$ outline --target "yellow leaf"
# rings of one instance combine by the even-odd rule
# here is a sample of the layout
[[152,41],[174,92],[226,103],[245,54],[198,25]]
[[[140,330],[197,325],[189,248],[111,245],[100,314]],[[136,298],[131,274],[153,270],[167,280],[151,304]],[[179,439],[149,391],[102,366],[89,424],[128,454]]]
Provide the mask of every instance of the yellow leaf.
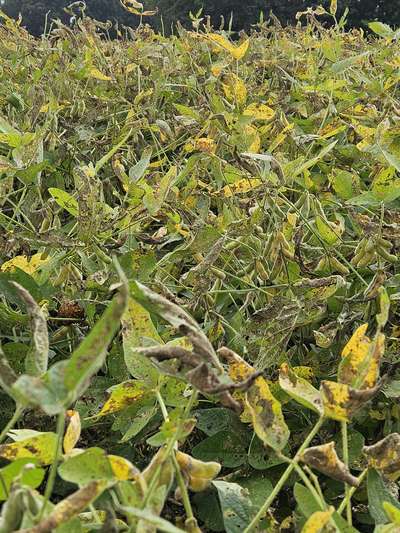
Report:
[[320,391],[321,391],[324,408],[324,412],[327,417],[340,421],[349,421],[354,412],[373,397],[378,392],[380,388],[379,384],[373,388],[362,390],[352,388],[346,384],[329,381],[322,381]]
[[363,453],[367,458],[369,467],[373,468],[381,472],[384,476],[392,481],[397,481],[400,476],[400,433],[393,433],[371,446],[363,447]]
[[223,195],[227,198],[234,196],[235,194],[239,194],[247,192],[254,189],[263,183],[260,179],[256,178],[244,178],[232,184],[227,185],[222,189]]
[[275,115],[275,111],[267,105],[263,104],[251,103],[245,110],[243,114],[246,116],[249,116],[257,120],[271,120]]
[[100,417],[117,412],[141,399],[146,394],[147,390],[145,385],[142,381],[134,380],[129,380],[108,389],[110,395],[99,413],[94,416]]
[[12,461],[25,458],[36,458],[42,465],[48,465],[53,462],[57,445],[57,435],[51,432],[41,433],[35,432],[36,434],[28,438],[22,439],[12,443],[0,445],[0,457]]
[[74,448],[80,437],[81,429],[81,424],[79,412],[72,410],[67,411],[68,422],[68,426],[65,433],[63,443],[64,454],[69,454]]
[[328,511],[317,511],[312,514],[308,519],[302,529],[300,533],[320,533],[329,522],[334,511],[334,507],[330,507]]
[[331,0],[330,7],[330,13],[334,16],[336,15],[337,7],[337,0]]
[[235,59],[239,60],[243,58],[247,51],[249,47],[250,39],[245,40],[242,44],[238,46],[234,46],[230,41],[223,36],[219,34],[214,34],[210,33],[205,37],[214,44],[223,49],[229,52]]
[[187,479],[189,488],[194,492],[199,492],[206,489],[210,486],[211,482],[219,473],[221,469],[221,465],[216,462],[205,462],[195,459],[187,454],[177,451],[176,454],[176,458],[182,472]]
[[243,105],[246,101],[247,97],[247,89],[245,83],[235,74],[231,73],[225,76],[223,82],[222,86],[226,97],[229,101],[235,102],[239,105]]
[[196,139],[194,143],[194,149],[204,153],[213,154],[215,153],[217,146],[215,140],[211,138],[207,137],[202,137],[197,139]]
[[114,474],[117,479],[121,481],[136,479],[140,475],[140,471],[128,460],[123,457],[114,455],[107,455],[109,460]]
[[24,255],[16,257],[2,264],[0,268],[1,271],[12,271],[18,268],[31,275],[50,260],[50,258],[43,259],[44,254],[39,253],[34,255],[29,259]]
[[358,389],[367,389],[375,386],[379,376],[379,370],[380,362],[384,352],[385,335],[379,332],[373,341],[366,334],[368,324],[362,324],[354,333],[342,351],[342,360],[339,366],[338,375],[338,381],[349,385]]
[[248,124],[248,125],[245,126],[244,131],[244,135],[248,143],[247,146],[247,152],[252,153],[258,153],[260,152],[261,144],[261,140],[257,130],[254,126]]
[[94,67],[91,67],[89,71],[89,77],[92,78],[102,81],[110,81],[112,78],[102,73],[101,71]]

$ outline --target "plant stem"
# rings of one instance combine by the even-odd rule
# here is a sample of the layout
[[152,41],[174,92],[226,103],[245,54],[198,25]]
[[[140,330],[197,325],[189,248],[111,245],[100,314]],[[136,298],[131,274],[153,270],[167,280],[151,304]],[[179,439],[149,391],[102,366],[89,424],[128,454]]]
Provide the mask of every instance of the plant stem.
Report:
[[270,506],[281,490],[298,462],[302,453],[307,447],[318,432],[324,422],[324,418],[321,417],[307,437],[302,445],[275,486],[274,489],[254,517],[243,533],[249,533],[254,530],[260,520],[267,512]]
[[337,512],[340,516],[342,514],[345,508],[347,508],[348,501],[350,501],[352,496],[361,484],[367,474],[369,468],[365,468],[358,478],[358,486],[356,487],[351,487],[337,510]]
[[14,414],[10,420],[6,425],[0,434],[0,443],[2,443],[5,439],[7,437],[7,433],[12,429],[21,417],[23,413],[24,409],[23,407],[17,404],[16,407]]
[[[343,458],[344,462],[347,468],[349,464],[348,441],[347,422],[342,420],[341,425],[342,440]],[[347,521],[350,526],[352,525],[352,513],[351,500],[351,496],[349,496],[350,489],[349,485],[345,482],[345,493],[346,507],[346,511]]]
[[[320,506],[321,510],[326,510],[327,506],[325,501],[318,493],[314,486],[309,479],[299,464],[297,462],[293,464],[296,471],[299,476],[303,481],[306,486],[312,494]],[[289,461],[292,462],[292,460]]]
[[57,472],[58,461],[61,454],[62,448],[62,440],[64,432],[65,420],[65,412],[61,412],[58,416],[57,421],[57,440],[56,449],[53,462],[50,469],[45,491],[43,504],[38,518],[39,523],[42,519],[49,500],[53,490]]

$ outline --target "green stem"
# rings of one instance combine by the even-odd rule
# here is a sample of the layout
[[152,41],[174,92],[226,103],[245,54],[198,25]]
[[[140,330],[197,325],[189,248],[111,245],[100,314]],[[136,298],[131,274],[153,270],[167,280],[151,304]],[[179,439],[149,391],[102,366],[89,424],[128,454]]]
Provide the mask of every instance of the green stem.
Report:
[[7,437],[7,433],[12,429],[21,417],[23,413],[24,409],[23,407],[17,404],[16,407],[14,414],[10,420],[4,428],[0,434],[0,443],[2,443],[5,439]]
[[[343,458],[344,462],[347,468],[349,464],[348,441],[347,422],[342,420],[341,425],[342,440]],[[350,526],[352,525],[352,515],[351,496],[349,496],[350,489],[349,485],[345,482],[345,491],[346,509],[346,513],[347,521]]]
[[301,467],[298,463],[295,463],[294,466],[295,470],[306,486],[312,494],[322,510],[326,510],[327,506],[325,501],[318,493],[314,486],[309,479]]
[[40,522],[44,515],[46,507],[52,493],[57,473],[58,462],[62,451],[62,440],[64,432],[65,420],[65,413],[61,412],[58,416],[57,423],[57,440],[56,449],[52,465],[51,465],[47,482],[45,491],[44,496],[43,504],[38,518],[38,522]]
[[307,437],[302,445],[297,452],[295,456],[275,486],[273,490],[252,520],[243,533],[249,533],[255,529],[258,523],[266,514],[270,506],[281,490],[300,459],[302,452],[306,449],[321,427],[324,422],[324,418],[321,417]]
[[347,508],[348,503],[351,499],[356,490],[358,489],[368,472],[368,468],[366,468],[360,475],[358,478],[358,485],[355,487],[351,487],[350,489],[341,503],[337,511],[337,512],[340,516],[343,512],[345,508]]

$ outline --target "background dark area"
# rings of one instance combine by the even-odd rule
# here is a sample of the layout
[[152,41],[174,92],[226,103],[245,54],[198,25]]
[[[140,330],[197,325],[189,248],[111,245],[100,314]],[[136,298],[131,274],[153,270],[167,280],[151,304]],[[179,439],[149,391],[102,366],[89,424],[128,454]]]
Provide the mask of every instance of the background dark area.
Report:
[[[233,13],[233,30],[247,29],[259,20],[261,10],[267,18],[271,10],[280,20],[284,24],[294,23],[296,13],[309,7],[321,4],[328,8],[330,0],[322,0],[318,2],[306,0],[152,0],[142,0],[146,9],[152,9],[158,7],[160,16],[145,19],[160,30],[162,14],[164,28],[168,33],[178,19],[185,25],[190,25],[189,11],[195,12],[203,6],[204,14],[209,14],[214,25],[219,27],[222,15],[227,23]],[[71,3],[71,0],[3,0],[0,4],[5,12],[12,17],[17,17],[21,13],[24,26],[35,35],[39,35],[43,32],[46,13],[49,13],[48,20],[59,17],[65,23],[69,22],[70,16],[63,9]],[[362,26],[373,20],[379,20],[393,26],[400,26],[400,0],[338,0],[338,17],[342,14],[345,7],[349,7],[348,26]],[[88,15],[101,21],[110,20],[126,26],[137,27],[140,18],[125,11],[118,0],[86,0]]]

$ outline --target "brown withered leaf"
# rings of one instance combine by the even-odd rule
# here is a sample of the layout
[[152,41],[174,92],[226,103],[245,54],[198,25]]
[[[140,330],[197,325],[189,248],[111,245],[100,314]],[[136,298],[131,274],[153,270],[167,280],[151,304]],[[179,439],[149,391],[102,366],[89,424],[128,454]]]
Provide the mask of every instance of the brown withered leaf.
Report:
[[358,479],[351,474],[347,466],[341,461],[337,455],[334,442],[329,443],[312,447],[306,449],[301,456],[301,461],[335,480],[346,483],[351,486],[358,487]]
[[373,445],[363,447],[363,454],[367,457],[369,466],[381,472],[384,476],[392,481],[396,481],[400,476],[400,433],[393,433],[382,439]]

